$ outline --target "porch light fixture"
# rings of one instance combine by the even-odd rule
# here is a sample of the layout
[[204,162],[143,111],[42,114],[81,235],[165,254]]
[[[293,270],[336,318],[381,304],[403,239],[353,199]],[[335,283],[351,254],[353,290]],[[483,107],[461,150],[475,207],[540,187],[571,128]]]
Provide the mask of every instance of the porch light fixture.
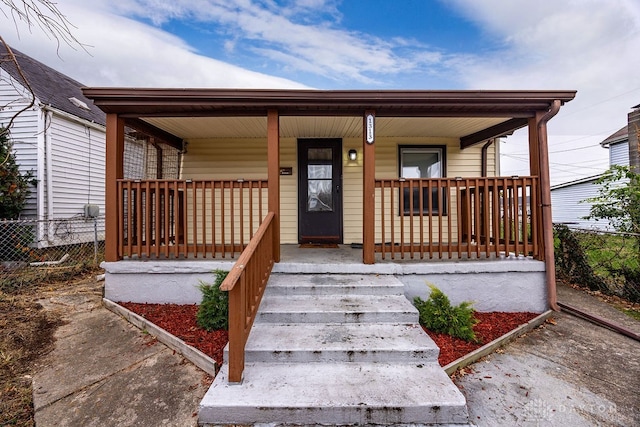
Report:
[[357,157],[357,151],[354,149],[350,149],[348,152],[348,157],[350,161],[356,161]]

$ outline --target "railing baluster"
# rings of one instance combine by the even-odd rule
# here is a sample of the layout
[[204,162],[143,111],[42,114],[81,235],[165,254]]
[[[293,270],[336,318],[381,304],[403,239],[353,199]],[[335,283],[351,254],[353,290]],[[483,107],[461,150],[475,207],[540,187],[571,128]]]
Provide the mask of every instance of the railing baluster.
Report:
[[206,232],[206,223],[207,225],[206,216],[206,181],[201,181],[202,188],[201,189],[202,198],[201,207],[201,218],[200,222],[202,230],[202,247],[200,253],[203,258],[207,258],[206,255],[207,251],[206,240],[207,233]]
[[384,260],[386,257],[385,227],[386,222],[385,211],[385,181],[382,179],[380,189],[380,204],[381,208],[380,212],[381,226],[381,258]]
[[249,181],[248,193],[249,197],[249,239],[253,238],[253,181]]
[[222,254],[222,258],[225,258],[226,253],[227,253],[225,233],[226,227],[225,215],[226,213],[226,180],[221,183],[221,195],[220,199],[221,203],[221,207],[220,211],[221,213],[221,218],[220,222],[221,226],[221,238]]
[[133,256],[132,249],[132,242],[134,235],[132,231],[132,216],[133,204],[132,200],[133,196],[132,182],[127,182],[127,217],[126,221],[127,237],[126,242],[127,240],[127,252],[129,255],[129,257]]
[[447,180],[445,190],[446,188],[446,200],[445,200],[447,216],[447,243],[448,249],[447,251],[448,255],[448,259],[452,259],[453,255],[452,240],[453,242],[452,221],[453,213],[451,207],[452,207],[451,192],[451,180]]
[[128,199],[128,195],[125,195],[125,184],[120,181],[117,183],[118,205],[117,209],[118,215],[118,230],[121,230],[117,237],[117,250],[118,258],[122,258],[124,256],[123,249],[125,241],[125,234],[126,232],[124,227],[125,207],[126,205],[124,201]]
[[238,189],[238,193],[239,193],[238,197],[240,200],[240,205],[239,207],[240,213],[238,222],[240,223],[240,247],[244,248],[244,191],[244,183],[239,181]]
[[218,222],[217,220],[216,199],[216,192],[217,182],[212,182],[211,189],[211,216],[212,246],[213,258],[217,258],[216,226]]
[[[390,228],[391,232],[391,242],[390,246],[391,254],[391,259],[394,260],[395,258],[395,211],[394,213],[395,205],[394,198],[397,181],[391,180],[390,183],[390,202],[391,216],[390,214],[391,226]],[[399,215],[402,215],[401,209],[399,209]]]
[[418,184],[419,186],[419,241],[420,259],[424,259],[424,208],[423,210],[424,202],[424,180],[419,180]]
[[233,181],[229,181],[229,187],[230,201],[229,199],[230,212],[229,216],[230,222],[230,231],[231,247],[230,251],[231,255],[231,259],[235,257],[235,211],[235,203],[234,196],[235,190],[234,188],[235,186]]

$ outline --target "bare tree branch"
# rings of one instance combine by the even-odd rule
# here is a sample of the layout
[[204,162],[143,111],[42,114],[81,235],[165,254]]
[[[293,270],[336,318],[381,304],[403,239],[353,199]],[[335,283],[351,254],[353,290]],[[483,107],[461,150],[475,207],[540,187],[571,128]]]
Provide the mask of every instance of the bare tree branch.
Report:
[[[17,112],[11,116],[8,124],[1,129],[0,128],[0,133],[8,133],[10,129],[17,117],[25,111],[31,108],[35,103],[35,94],[28,80],[24,74],[12,50],[2,37],[0,35],[0,41],[4,46],[7,52],[7,58],[0,58],[0,61],[11,61],[15,67],[22,81],[20,82],[28,91],[30,95],[30,102],[25,106]],[[4,163],[3,161],[0,165]],[[6,1],[8,0],[1,0]]]
[[[7,18],[11,17],[18,33],[18,22],[22,22],[26,23],[30,32],[34,27],[38,27],[46,35],[56,41],[59,49],[61,41],[73,48],[79,47],[86,51],[86,45],[82,44],[72,33],[72,28],[77,28],[69,22],[67,18],[58,8],[56,3],[50,0],[0,0],[0,4],[6,5],[0,10]],[[4,10],[8,7],[8,11]]]
[[[51,0],[0,0],[0,11],[5,17],[13,20],[16,31],[19,35],[19,22],[25,22],[30,32],[37,26],[47,37],[52,38],[56,41],[58,51],[62,41],[74,49],[78,46],[86,52],[86,45],[82,44],[72,33],[72,28],[75,28],[58,8],[56,3]],[[0,42],[5,48],[7,53],[5,57],[0,57],[0,62],[10,62],[17,72],[19,77],[19,83],[29,92],[30,102],[10,117],[8,124],[0,129],[2,135],[9,133],[11,128],[18,116],[34,106],[36,96],[28,80],[24,74],[12,50],[0,35]],[[0,159],[0,167],[6,163],[7,159]],[[4,109],[10,105],[0,105],[0,109]],[[9,78],[10,85],[15,83]]]

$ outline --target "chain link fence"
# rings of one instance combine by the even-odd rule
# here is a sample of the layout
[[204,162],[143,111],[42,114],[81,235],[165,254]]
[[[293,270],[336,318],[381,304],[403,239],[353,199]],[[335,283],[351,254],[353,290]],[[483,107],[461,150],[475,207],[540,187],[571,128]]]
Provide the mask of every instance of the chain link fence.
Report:
[[65,219],[43,220],[0,220],[0,292],[13,292],[27,286],[46,281],[68,280],[77,275],[97,269],[104,258],[104,216],[94,218],[78,217]]
[[640,303],[640,234],[575,228],[570,228],[566,225],[556,224],[554,228],[555,234],[555,249],[556,271],[558,278],[610,295],[617,295],[631,302]]

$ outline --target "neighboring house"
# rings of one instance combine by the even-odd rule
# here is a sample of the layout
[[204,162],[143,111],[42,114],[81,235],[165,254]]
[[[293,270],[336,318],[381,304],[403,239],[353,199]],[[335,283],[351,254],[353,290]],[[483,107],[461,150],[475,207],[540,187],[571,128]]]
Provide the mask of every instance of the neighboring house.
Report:
[[[81,93],[82,84],[17,51],[13,50],[26,83],[13,62],[8,59],[6,48],[0,44],[0,124],[7,126],[12,116],[29,105],[33,97],[28,88],[32,89],[35,98],[32,106],[18,115],[9,130],[9,135],[21,172],[32,171],[37,180],[21,216],[22,219],[33,219],[43,221],[37,228],[36,242],[39,247],[43,247],[69,243],[68,238],[73,232],[66,223],[56,221],[85,216],[85,205],[94,205],[104,214],[105,114]],[[93,239],[93,232],[84,238],[75,236],[74,242]]]
[[[361,261],[338,266],[341,271],[395,274],[405,284],[407,295],[429,293],[428,283],[435,283],[455,301],[473,300],[481,311],[542,311],[556,304],[548,166],[543,160],[547,151],[546,122],[576,95],[574,91],[367,91],[85,88],[83,92],[107,113],[106,260],[106,297],[115,301],[198,302],[202,298],[196,286],[199,279],[208,279],[215,268],[230,268],[229,261],[245,250],[259,251],[263,266],[275,261],[274,271],[313,271],[313,261],[293,265],[281,256],[282,247],[295,248],[298,257],[305,258],[305,248],[345,244]],[[188,145],[178,180],[123,180],[124,130],[128,126],[156,140],[179,147]],[[530,176],[506,177],[499,176],[499,146],[492,141],[527,126],[531,151]],[[325,249],[329,261],[332,249]],[[249,269],[245,264],[233,268]]]
[[[589,215],[592,204],[586,200],[598,196],[601,186],[595,182],[603,175],[599,174],[578,180],[556,185],[551,188],[553,223],[564,224],[576,228],[603,230],[612,230],[612,227],[608,221],[591,219],[584,219]],[[600,143],[601,147],[609,149],[609,166],[617,165],[624,166],[629,166],[628,126],[625,126]]]
[[[35,239],[37,248],[89,241],[94,239],[93,216],[103,216],[105,211],[105,114],[82,94],[82,84],[18,51],[13,49],[22,75],[9,58],[5,45],[0,44],[0,126],[8,126],[12,117],[20,112],[9,129],[9,138],[12,143],[18,165],[22,172],[32,171],[37,181],[22,213],[21,219],[38,221]],[[161,173],[164,158],[165,175],[170,178],[177,178],[178,159],[177,150],[173,149],[162,151],[163,146],[146,144],[129,136],[127,140],[127,160],[124,164],[125,176],[131,178],[163,177],[156,170],[159,163]],[[99,235],[104,235],[104,227],[101,220]],[[34,96],[33,105],[22,112],[31,102]]]

